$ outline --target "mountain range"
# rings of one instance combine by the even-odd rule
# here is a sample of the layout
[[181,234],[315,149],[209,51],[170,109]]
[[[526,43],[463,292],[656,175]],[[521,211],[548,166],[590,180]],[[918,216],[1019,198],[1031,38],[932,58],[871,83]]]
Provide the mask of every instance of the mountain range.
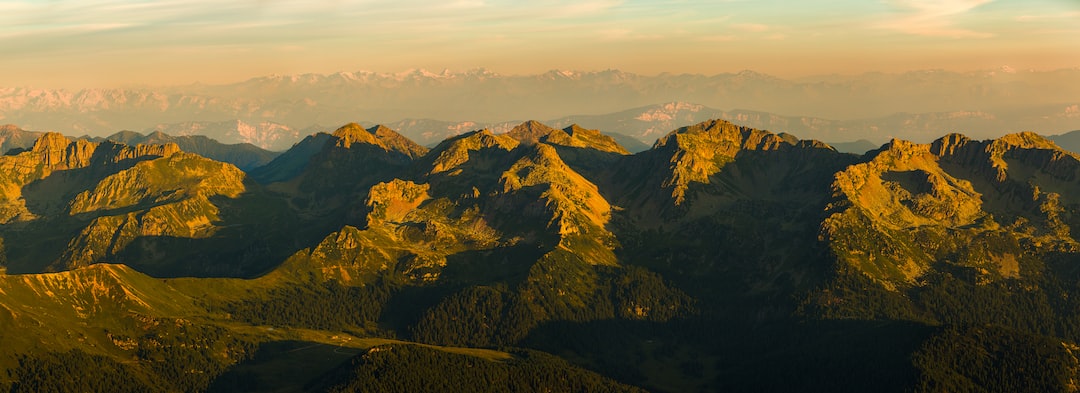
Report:
[[13,391],[268,391],[458,390],[527,391],[1068,391],[1080,375],[1078,313],[1080,156],[1030,131],[980,141],[953,132],[924,143],[894,139],[864,154],[843,153],[823,142],[711,119],[669,130],[648,149],[633,154],[609,135],[583,126],[524,121],[503,132],[471,129],[428,148],[388,126],[352,123],[307,137],[265,164],[245,170],[186,150],[172,136],[123,133],[110,139],[72,139],[56,133],[38,134],[33,144],[0,157],[0,348],[0,387]]
[[349,72],[258,77],[234,84],[77,90],[0,87],[0,121],[31,129],[103,137],[120,130],[162,131],[172,135],[206,135],[225,143],[250,143],[268,150],[283,151],[303,137],[362,117],[394,128],[423,145],[434,144],[447,137],[480,128],[499,129],[496,124],[512,127],[527,118],[549,119],[545,122],[561,127],[573,124],[634,136],[649,144],[671,129],[714,118],[836,142],[866,139],[880,144],[894,137],[928,143],[943,130],[966,133],[981,139],[1024,131],[1055,134],[1080,128],[1080,68],[1045,71],[1018,70],[1003,68],[972,72],[925,70],[894,74],[831,75],[786,79],[750,71],[712,75],[668,74],[649,76],[614,70],[587,72],[558,70],[534,75],[502,75],[481,69],[462,72],[413,70],[401,73]]

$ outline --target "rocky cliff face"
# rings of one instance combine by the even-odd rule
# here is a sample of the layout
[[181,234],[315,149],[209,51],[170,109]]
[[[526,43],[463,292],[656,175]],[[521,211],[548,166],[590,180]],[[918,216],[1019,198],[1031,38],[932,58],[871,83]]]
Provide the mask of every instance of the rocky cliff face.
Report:
[[[59,201],[80,188],[91,185],[98,179],[112,171],[121,170],[143,160],[167,156],[180,151],[176,144],[126,146],[110,142],[94,143],[81,140],[70,140],[57,133],[47,133],[38,139],[30,150],[13,155],[0,157],[0,222],[24,221],[31,220],[43,213],[50,213],[56,209]],[[24,193],[30,193],[30,201]]]
[[833,184],[838,200],[832,205],[837,210],[824,223],[824,233],[840,259],[852,264],[890,288],[912,285],[938,262],[972,269],[982,281],[1018,276],[1028,270],[1024,265],[1024,247],[1039,252],[1076,249],[1077,244],[1063,218],[1070,216],[1077,203],[1071,191],[1080,163],[1073,154],[1064,152],[1047,140],[1029,132],[986,141],[974,141],[960,135],[949,135],[925,145],[896,140],[886,145],[868,162],[852,166],[837,174]]
[[[178,144],[148,145],[127,145],[109,141],[70,140],[58,134],[43,134],[30,150],[0,158],[0,182],[4,191],[2,207],[4,222],[13,226],[2,229],[3,238],[19,239],[7,247],[9,268],[17,273],[44,269],[69,269],[102,262],[155,263],[180,257],[183,253],[164,243],[175,243],[180,239],[213,239],[223,224],[222,205],[229,204],[229,217],[245,217],[243,197],[252,191],[244,173],[234,166],[180,151]],[[133,241],[143,248],[137,261],[132,260]],[[250,247],[250,241],[241,241],[221,249]],[[161,267],[165,272],[174,269],[168,262]],[[274,209],[265,210],[263,214],[276,214]],[[206,251],[189,249],[185,252],[203,253]],[[57,242],[67,247],[56,247]]]

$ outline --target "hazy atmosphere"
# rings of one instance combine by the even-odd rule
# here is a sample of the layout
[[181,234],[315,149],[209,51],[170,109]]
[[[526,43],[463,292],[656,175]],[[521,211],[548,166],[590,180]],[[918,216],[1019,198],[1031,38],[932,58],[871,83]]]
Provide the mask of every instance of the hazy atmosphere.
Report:
[[954,0],[824,1],[791,3],[775,1],[544,1],[536,2],[484,1],[431,2],[411,1],[255,1],[220,3],[199,1],[98,1],[21,1],[0,3],[0,122],[31,130],[103,137],[122,130],[206,135],[227,143],[246,142],[281,152],[311,133],[331,130],[348,122],[388,124],[426,146],[480,127],[502,132],[529,118],[563,126],[572,123],[632,137],[647,145],[674,128],[713,118],[833,143],[863,140],[876,145],[896,137],[925,143],[947,132],[961,132],[980,139],[1027,130],[1052,136],[1080,129],[1080,7],[1075,1]]
[[415,68],[465,70],[481,66],[502,74],[534,74],[552,69],[599,70],[612,68],[640,74],[675,73],[717,74],[748,69],[787,78],[831,73],[896,72],[927,68],[966,71],[1000,67],[1047,70],[1080,66],[1080,4],[1071,0],[927,0],[749,1],[624,1],[614,0],[514,2],[497,0],[419,1],[189,1],[65,0],[33,1],[17,0],[0,3],[0,86],[67,88],[234,82],[261,75],[368,70],[391,73]]

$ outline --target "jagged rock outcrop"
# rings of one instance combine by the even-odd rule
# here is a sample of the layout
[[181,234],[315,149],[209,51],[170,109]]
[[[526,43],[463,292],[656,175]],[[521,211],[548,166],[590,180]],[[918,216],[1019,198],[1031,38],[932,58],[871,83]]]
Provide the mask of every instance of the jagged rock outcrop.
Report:
[[1080,164],[1075,155],[1062,151],[1051,142],[1032,133],[1010,134],[995,140],[975,141],[958,134],[950,134],[926,145],[894,140],[877,151],[869,162],[854,165],[836,175],[833,185],[838,199],[831,205],[834,212],[823,224],[823,235],[838,258],[892,289],[916,284],[917,279],[940,263],[971,270],[979,282],[1018,276],[1028,271],[1025,265],[1029,251],[1073,250],[1078,246],[1063,218],[1080,202],[1072,193]]
[[[171,155],[180,151],[176,144],[126,146],[110,142],[94,143],[82,140],[71,140],[57,133],[46,133],[39,138],[31,149],[14,155],[0,157],[0,222],[23,221],[35,219],[42,211],[32,212],[31,207],[50,212],[56,209],[57,202],[82,187],[91,186],[97,180],[111,172],[124,169],[140,161]],[[34,200],[27,200],[25,193],[31,193]],[[46,181],[50,177],[58,180]]]

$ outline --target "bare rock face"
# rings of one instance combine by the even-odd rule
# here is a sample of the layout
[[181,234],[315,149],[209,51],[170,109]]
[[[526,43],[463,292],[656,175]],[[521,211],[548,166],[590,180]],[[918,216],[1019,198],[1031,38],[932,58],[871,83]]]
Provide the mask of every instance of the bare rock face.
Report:
[[99,144],[95,152],[98,153],[98,158],[102,161],[97,164],[106,165],[114,165],[134,162],[145,157],[168,157],[181,151],[180,147],[175,143],[156,144],[144,145],[143,144],[131,145],[120,144],[107,141]]
[[0,222],[33,220],[38,214],[29,210],[24,193],[28,187],[55,174],[61,175],[55,179],[67,178],[61,181],[47,182],[34,189],[46,199],[62,199],[69,189],[77,189],[82,183],[92,183],[94,179],[111,172],[129,167],[140,161],[161,157],[166,157],[181,151],[176,144],[127,146],[111,142],[95,143],[82,140],[71,140],[57,133],[44,133],[34,144],[30,150],[8,156],[0,156]]
[[874,279],[893,289],[914,285],[917,279],[943,260],[960,268],[973,269],[981,282],[1023,275],[1025,270],[1024,246],[1043,251],[1074,250],[1078,244],[1063,219],[1064,206],[1075,206],[1078,200],[1074,191],[1080,163],[1076,156],[1059,149],[1052,142],[1032,133],[1011,134],[995,140],[975,141],[958,134],[950,134],[927,145],[895,140],[884,146],[870,161],[852,166],[836,175],[833,185],[837,199],[831,206],[834,211],[823,223],[823,235],[838,258],[856,267]]

